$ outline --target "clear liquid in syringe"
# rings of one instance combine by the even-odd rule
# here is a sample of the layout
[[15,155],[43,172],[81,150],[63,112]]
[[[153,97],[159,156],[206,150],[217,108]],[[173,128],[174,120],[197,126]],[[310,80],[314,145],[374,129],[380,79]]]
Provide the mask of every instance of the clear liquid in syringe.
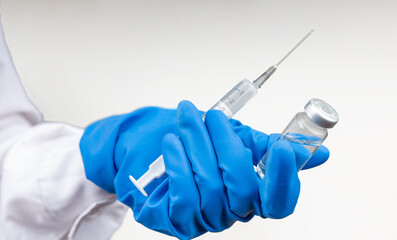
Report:
[[214,105],[211,109],[219,110],[223,112],[229,119],[242,108],[252,97],[256,95],[257,89],[255,85],[251,82],[247,80],[242,80]]

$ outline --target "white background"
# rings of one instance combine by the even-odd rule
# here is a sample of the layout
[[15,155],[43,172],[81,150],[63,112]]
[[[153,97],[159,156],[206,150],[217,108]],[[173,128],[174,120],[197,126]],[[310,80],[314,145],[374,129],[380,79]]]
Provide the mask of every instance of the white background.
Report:
[[[142,106],[153,105],[174,108],[181,99],[191,100],[201,109],[207,109],[242,78],[253,80],[283,55],[313,27],[316,31],[279,69],[253,100],[235,117],[257,129],[268,133],[281,131],[296,112],[301,111],[305,103],[312,97],[322,98],[339,110],[340,122],[331,132],[325,144],[332,150],[330,160],[322,167],[300,173],[302,188],[300,199],[293,215],[283,220],[264,220],[257,217],[247,224],[237,223],[230,229],[218,234],[206,234],[198,239],[397,239],[397,186],[396,167],[397,83],[396,62],[397,46],[397,2],[392,0],[330,1],[311,0],[295,1],[198,1],[68,0],[0,0],[1,8],[8,43],[25,87],[48,121],[62,121],[83,127],[96,119],[114,114],[128,112]],[[131,212],[113,239],[165,239],[163,235],[150,231],[134,221]]]

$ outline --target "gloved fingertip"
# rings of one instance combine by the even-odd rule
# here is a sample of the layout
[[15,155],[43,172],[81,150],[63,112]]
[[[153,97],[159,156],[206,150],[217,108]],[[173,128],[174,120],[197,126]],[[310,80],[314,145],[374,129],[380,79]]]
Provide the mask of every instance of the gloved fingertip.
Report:
[[167,133],[164,137],[162,143],[162,149],[164,160],[164,161],[167,165],[167,162],[174,161],[174,159],[178,159],[182,157],[184,149],[183,151],[183,146],[180,139],[179,140],[178,136],[172,133]]
[[179,141],[177,136],[175,134],[171,133],[168,133],[164,136],[163,141],[163,151],[169,147],[172,147]]
[[328,160],[330,156],[330,152],[328,148],[322,145],[323,146],[320,146],[317,150],[314,155],[315,156],[321,159],[323,163]]
[[200,113],[193,103],[187,100],[183,100],[178,104],[177,113],[177,120],[180,122],[182,120],[200,117]]
[[222,116],[226,117],[226,116],[222,111],[214,109],[211,109],[207,111],[206,115],[208,115],[208,114],[213,117],[216,116]]
[[210,109],[206,114],[205,121],[206,124],[208,122],[212,124],[225,124],[225,122],[228,122],[228,119],[224,113],[219,110]]
[[285,218],[290,215],[294,212],[296,206],[296,202],[285,204],[284,205],[279,202],[278,203],[273,205],[274,206],[266,206],[262,205],[262,213],[264,217],[274,219],[281,219]]
[[[278,185],[273,185],[265,184],[263,181],[260,186],[261,209],[261,216],[264,217],[274,219],[281,219],[286,217],[290,215],[294,212],[299,197],[300,189],[300,182],[297,178],[296,181],[292,181],[290,184]],[[262,191],[261,189],[266,189]]]
[[229,120],[231,123],[233,127],[238,127],[243,125],[239,120],[233,119],[229,119]]
[[318,166],[323,164],[329,159],[330,153],[329,149],[328,148],[324,146],[320,146],[314,154],[310,159],[305,165],[302,170],[310,169]]
[[181,100],[183,101],[179,102],[178,107],[178,109],[188,109],[192,108],[197,110],[194,104],[191,102],[187,100]]
[[295,155],[293,150],[289,143],[285,141],[276,141],[269,150],[268,155],[266,159],[266,176],[273,181],[282,182],[289,182],[291,178],[296,172],[296,164]]
[[[276,141],[273,145],[272,147],[274,151],[280,151],[280,150],[287,153],[288,151],[289,153],[293,152],[293,150],[289,143],[286,141],[280,140],[282,141]],[[277,136],[277,134],[271,134],[270,137],[272,138],[276,138]]]
[[175,134],[169,133],[164,136],[162,146],[163,157],[164,163],[166,169],[166,173],[172,178],[183,176],[182,172],[186,172],[191,171],[187,163],[188,161],[186,155],[185,157],[183,146],[179,138]]

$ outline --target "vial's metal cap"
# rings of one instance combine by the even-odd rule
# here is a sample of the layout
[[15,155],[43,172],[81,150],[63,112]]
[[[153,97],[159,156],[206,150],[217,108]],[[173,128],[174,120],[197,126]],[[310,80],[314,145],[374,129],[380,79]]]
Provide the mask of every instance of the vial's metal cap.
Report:
[[319,126],[323,128],[333,128],[339,120],[339,117],[335,109],[333,108],[328,104],[322,100],[316,98],[312,98],[306,105],[304,109],[306,114],[312,121],[314,123]]

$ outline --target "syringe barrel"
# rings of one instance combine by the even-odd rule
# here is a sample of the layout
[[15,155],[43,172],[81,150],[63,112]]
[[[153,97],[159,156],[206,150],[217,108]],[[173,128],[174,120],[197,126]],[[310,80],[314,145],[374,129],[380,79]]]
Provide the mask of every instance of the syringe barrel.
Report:
[[233,88],[222,98],[210,109],[221,110],[229,119],[236,113],[251,99],[256,95],[257,91],[257,87],[253,83],[245,79],[241,81]]

